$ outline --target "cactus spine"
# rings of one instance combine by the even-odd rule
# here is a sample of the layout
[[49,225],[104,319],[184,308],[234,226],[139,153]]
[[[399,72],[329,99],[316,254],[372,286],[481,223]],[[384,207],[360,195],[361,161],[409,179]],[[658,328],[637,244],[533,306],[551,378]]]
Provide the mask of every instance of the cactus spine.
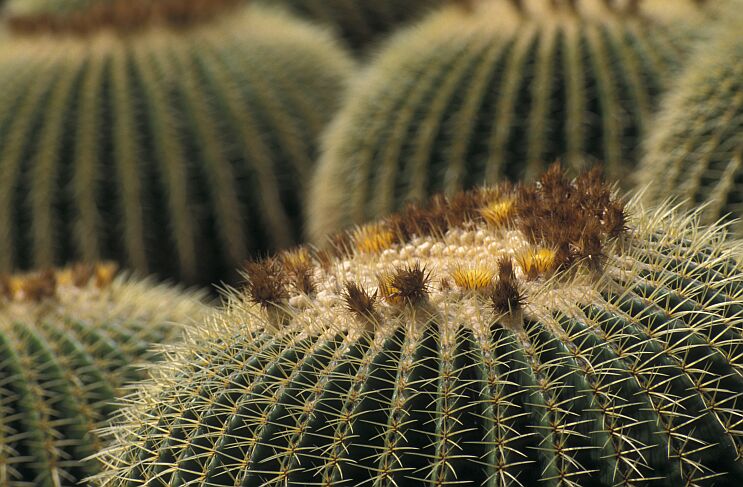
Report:
[[718,229],[702,229],[692,217],[675,216],[666,211],[646,212],[633,201],[627,206],[612,196],[593,171],[571,182],[554,169],[542,178],[540,186],[503,187],[435,198],[428,207],[420,207],[333,238],[334,247],[314,254],[305,248],[247,266],[248,289],[236,295],[221,316],[196,329],[130,400],[133,404],[110,431],[117,439],[101,459],[111,468],[98,477],[98,485],[113,486],[406,485],[543,486],[685,485],[734,486],[743,480],[741,420],[743,376],[741,312],[743,285],[738,249],[724,242]]
[[516,2],[480,0],[468,9],[449,7],[393,38],[364,75],[360,76],[324,140],[324,149],[310,199],[310,237],[316,241],[339,229],[390,213],[409,200],[419,200],[441,191],[450,193],[486,182],[535,178],[548,162],[561,158],[570,167],[578,168],[588,163],[603,162],[610,179],[623,179],[635,161],[638,137],[644,132],[658,95],[664,90],[670,75],[683,58],[691,26],[703,12],[691,2],[641,1],[636,10],[612,7],[615,3],[592,0],[569,2]]
[[[646,194],[648,201],[657,202],[671,195],[683,198],[691,206],[706,204],[703,213],[705,221],[710,222],[723,218],[738,219],[743,215],[743,94],[743,40],[740,34],[743,18],[739,12],[743,2],[730,4],[730,17],[715,32],[715,38],[706,43],[691,59],[684,73],[666,99],[652,131],[647,138],[644,159],[636,182],[645,187],[649,181],[663,181],[663,185],[652,185],[647,188]],[[733,227],[738,236],[743,235],[743,225],[739,220]]]
[[[70,34],[40,35],[45,21],[20,23],[25,34],[0,45],[0,262],[0,269],[45,267],[73,260],[93,261],[111,257],[140,272],[179,277],[187,283],[210,283],[230,278],[235,267],[252,253],[292,245],[301,233],[300,202],[313,165],[314,140],[330,116],[352,64],[330,36],[283,13],[252,5],[223,12],[230,0],[208,3],[167,0],[157,4],[126,0],[114,2],[110,11],[97,9],[56,26]],[[161,25],[172,14],[177,25],[192,24],[186,31]],[[217,18],[200,25],[200,14],[213,18],[220,3],[225,4]],[[98,18],[114,29],[94,30]],[[146,24],[152,11],[158,25]]]
[[170,322],[184,323],[205,316],[207,309],[198,295],[186,294],[172,288],[115,276],[115,268],[110,265],[77,265],[66,269],[26,275],[5,276],[0,280],[0,485],[7,487],[57,487],[77,485],[84,478],[97,472],[97,465],[86,458],[102,449],[102,440],[95,431],[110,419],[116,409],[114,398],[121,395],[125,386],[144,377],[139,365],[158,356],[149,350],[152,344],[172,341],[182,334],[182,327]]
[[285,5],[298,14],[331,25],[336,26],[345,39],[356,49],[366,47],[381,35],[391,30],[398,25],[411,20],[436,6],[443,4],[445,0],[407,0],[403,2],[396,0],[270,0],[265,3]]

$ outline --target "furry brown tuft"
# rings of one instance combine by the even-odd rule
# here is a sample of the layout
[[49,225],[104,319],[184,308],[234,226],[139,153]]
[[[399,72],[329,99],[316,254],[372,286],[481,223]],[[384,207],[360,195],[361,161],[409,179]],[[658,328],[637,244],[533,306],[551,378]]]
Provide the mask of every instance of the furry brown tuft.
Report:
[[418,263],[416,264],[395,269],[390,275],[378,276],[379,284],[379,292],[386,300],[394,304],[400,304],[417,305],[426,301],[429,293],[430,277],[430,273]]
[[254,261],[246,263],[244,268],[248,278],[246,289],[253,301],[266,309],[284,302],[288,299],[287,282],[287,274],[281,263],[278,259],[270,258],[260,261]]
[[363,288],[358,283],[348,282],[345,285],[345,291],[343,297],[347,309],[358,317],[364,320],[374,319],[375,315],[374,307],[377,299],[377,292],[371,295]]
[[289,282],[298,292],[308,295],[313,295],[316,290],[316,283],[314,282],[312,258],[307,248],[300,247],[294,250],[282,252],[279,256],[282,265],[288,275]]
[[567,177],[558,163],[552,165],[536,184],[519,186],[516,195],[516,206],[518,226],[527,239],[534,245],[555,249],[557,260],[557,268],[565,268],[577,261],[583,261],[596,270],[603,262],[604,248],[608,240],[620,236],[625,230],[625,207],[623,203],[613,198],[611,188],[603,180],[600,169],[596,168],[582,174],[572,182]]
[[510,257],[499,258],[498,278],[491,290],[490,297],[494,311],[499,314],[503,314],[514,313],[522,310],[525,303],[525,297],[521,290],[514,271],[513,263]]
[[14,32],[28,34],[47,32],[84,35],[105,29],[113,29],[119,32],[134,32],[153,24],[167,25],[171,27],[182,28],[210,20],[227,9],[239,5],[245,1],[237,0],[115,0],[108,2],[99,2],[79,12],[57,15],[48,13],[25,16],[11,16],[8,20],[9,26]]

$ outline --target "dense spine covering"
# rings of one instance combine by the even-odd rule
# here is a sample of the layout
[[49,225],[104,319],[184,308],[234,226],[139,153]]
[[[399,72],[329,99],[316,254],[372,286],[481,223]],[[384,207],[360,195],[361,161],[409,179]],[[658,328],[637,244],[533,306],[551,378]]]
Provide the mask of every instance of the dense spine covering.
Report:
[[336,27],[339,32],[354,48],[359,49],[367,47],[386,33],[403,23],[411,21],[437,6],[444,4],[446,0],[407,0],[403,1],[395,0],[264,0],[265,3],[282,5],[303,16]]
[[[114,259],[143,274],[155,273],[193,283],[208,284],[233,277],[234,268],[250,255],[295,244],[301,233],[301,203],[316,151],[314,141],[330,117],[353,65],[331,36],[284,13],[256,6],[238,7],[203,25],[191,25],[186,31],[159,24],[129,32],[149,10],[137,10],[148,2],[127,0],[114,17],[92,10],[93,18],[106,18],[110,27],[121,19],[125,31],[88,32],[94,24],[79,16],[68,34],[41,35],[31,23],[23,24],[34,34],[13,38],[0,47],[0,269],[45,267],[76,260]],[[180,0],[159,3],[162,15],[175,15],[179,25],[187,19]]]
[[625,208],[591,172],[572,182],[553,169],[536,186],[503,187],[436,198],[432,203],[333,238],[334,247],[315,252],[302,248],[247,266],[248,286],[218,318],[191,330],[185,344],[169,351],[171,360],[153,370],[153,380],[142,385],[112,431],[117,441],[100,457],[110,469],[96,479],[101,486],[383,486],[454,485],[483,486],[737,486],[743,481],[743,399],[739,396],[743,386],[743,266],[735,259],[741,250],[726,244],[718,228],[704,229],[692,218],[664,211],[646,212],[633,201]]
[[[662,184],[650,184],[645,192],[648,202],[658,202],[672,195],[683,200],[691,207],[706,204],[703,213],[706,223],[722,219],[740,219],[743,215],[743,39],[741,32],[743,17],[740,12],[743,2],[731,2],[728,20],[715,30],[714,39],[706,42],[692,58],[683,74],[667,97],[647,139],[643,163],[636,179],[639,185],[644,188],[651,181],[662,181]],[[743,223],[739,220],[732,226],[738,236],[743,235]]]
[[86,458],[102,449],[103,442],[95,431],[110,420],[117,407],[114,403],[128,384],[145,377],[140,364],[160,357],[152,349],[153,344],[166,343],[181,337],[183,325],[206,315],[207,309],[198,295],[185,293],[173,288],[115,276],[115,267],[107,264],[98,266],[76,265],[70,268],[25,275],[3,276],[0,280],[0,484],[4,487],[72,487],[98,471],[96,463]]
[[323,150],[310,198],[310,237],[317,242],[327,233],[399,210],[407,200],[419,200],[441,191],[450,193],[486,182],[491,184],[506,179],[533,179],[549,163],[560,157],[567,167],[578,168],[597,161],[605,165],[608,178],[625,180],[635,161],[639,136],[644,133],[657,99],[685,55],[692,29],[705,13],[691,1],[640,1],[636,10],[611,7],[617,2],[582,0],[571,2],[478,0],[468,8],[449,7],[392,38],[364,74],[357,79],[345,103],[325,137]]

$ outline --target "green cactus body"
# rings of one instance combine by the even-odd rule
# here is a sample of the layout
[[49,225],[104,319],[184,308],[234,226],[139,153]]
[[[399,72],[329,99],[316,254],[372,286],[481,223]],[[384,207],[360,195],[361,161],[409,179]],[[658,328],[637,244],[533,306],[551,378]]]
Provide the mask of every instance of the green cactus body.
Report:
[[[743,18],[739,12],[743,3],[737,2],[738,11],[732,13],[727,24],[716,30],[715,39],[708,42],[694,55],[684,73],[666,99],[654,125],[654,129],[647,138],[644,159],[636,181],[644,187],[650,181],[663,181],[663,185],[651,185],[646,190],[647,200],[657,202],[672,195],[686,200],[689,206],[707,205],[703,212],[705,222],[715,221],[721,218],[738,219],[743,215],[743,40],[740,35]],[[743,235],[743,224],[739,221],[733,224],[735,233],[739,236]]]
[[204,284],[231,278],[233,269],[251,254],[293,245],[301,233],[300,201],[313,166],[314,140],[329,118],[352,64],[330,36],[283,13],[252,6],[230,11],[203,26],[192,26],[186,31],[158,25],[130,32],[88,32],[81,16],[76,27],[86,32],[82,35],[34,35],[15,38],[0,47],[0,270],[41,268],[74,260],[94,261],[110,257],[143,274],[152,273]]
[[174,325],[206,316],[207,310],[199,295],[183,293],[175,289],[120,277],[114,279],[109,267],[76,267],[51,273],[3,278],[0,284],[0,454],[0,485],[7,487],[57,487],[77,485],[84,478],[97,472],[97,464],[86,458],[102,449],[102,440],[95,431],[112,418],[116,409],[115,398],[121,396],[124,387],[144,376],[140,364],[159,357],[151,348],[152,344],[171,342],[182,335],[183,326]]
[[101,459],[111,468],[96,479],[101,486],[146,486],[455,485],[490,486],[739,485],[743,480],[741,420],[743,409],[743,330],[740,325],[743,285],[738,249],[725,243],[718,229],[701,229],[692,217],[673,216],[669,211],[646,212],[633,201],[626,209],[589,175],[574,182],[543,178],[541,188],[468,192],[336,237],[336,248],[314,254],[302,249],[248,267],[249,289],[236,295],[222,315],[198,329],[130,400],[134,403],[111,431],[117,439]]
[[331,25],[336,26],[345,39],[356,49],[368,47],[371,42],[400,24],[409,21],[431,9],[444,3],[444,0],[409,0],[403,1],[391,0],[266,0],[265,3],[284,5],[296,13],[317,21]]
[[639,12],[612,10],[611,2],[589,0],[574,2],[517,2],[481,0],[469,10],[456,7],[447,8],[391,39],[369,68],[355,83],[344,105],[325,137],[324,148],[310,198],[310,237],[315,240],[347,226],[380,217],[402,207],[407,200],[419,200],[441,191],[451,192],[480,184],[534,177],[558,157],[570,168],[602,162],[610,178],[623,180],[635,161],[638,138],[644,131],[657,99],[685,54],[689,35],[703,13],[689,1],[641,1]]

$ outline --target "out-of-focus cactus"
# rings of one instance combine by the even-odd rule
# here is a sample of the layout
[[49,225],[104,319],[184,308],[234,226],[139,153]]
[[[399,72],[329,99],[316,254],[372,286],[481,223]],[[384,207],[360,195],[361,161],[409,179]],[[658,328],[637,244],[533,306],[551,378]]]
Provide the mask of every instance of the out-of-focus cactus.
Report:
[[581,486],[737,486],[742,482],[743,358],[743,276],[739,248],[725,243],[718,229],[701,227],[694,218],[624,204],[613,196],[593,171],[571,182],[553,168],[535,185],[474,191],[443,198],[333,238],[334,248],[316,253],[301,249],[246,266],[249,285],[220,316],[193,331],[135,395],[113,430],[117,442],[100,457],[110,468],[97,479],[104,486],[358,486],[362,485]]
[[[682,198],[692,207],[705,204],[703,215],[706,222],[712,222],[724,217],[739,219],[734,225],[735,234],[743,237],[743,223],[739,222],[743,214],[743,35],[743,16],[740,12],[743,2],[732,2],[728,19],[714,30],[713,39],[703,44],[690,61],[686,70],[667,97],[647,139],[643,164],[637,178],[638,184],[647,188],[645,192],[648,202],[659,202],[671,196]],[[731,11],[735,5],[738,11]]]
[[73,486],[97,471],[97,465],[86,458],[102,449],[103,442],[94,430],[105,425],[116,409],[116,397],[121,396],[125,386],[144,377],[140,364],[159,357],[152,350],[153,345],[175,340],[182,335],[184,323],[204,318],[208,311],[198,295],[184,293],[174,288],[115,276],[115,266],[105,264],[96,266],[78,265],[66,269],[0,278],[0,485],[7,487],[50,487]]
[[18,34],[0,45],[0,270],[51,266],[74,260],[91,261],[113,258],[140,272],[177,277],[186,282],[206,284],[230,278],[235,267],[250,255],[295,244],[301,233],[301,203],[316,153],[315,140],[332,114],[353,64],[330,35],[285,13],[257,6],[231,6],[235,1],[118,0],[97,5],[84,12],[54,20],[18,17],[13,25]]
[[408,200],[420,200],[439,191],[449,192],[506,179],[532,179],[557,157],[573,169],[595,162],[603,163],[608,177],[625,181],[635,164],[640,137],[646,130],[658,98],[684,57],[697,26],[707,13],[691,0],[652,0],[625,4],[600,0],[557,1],[472,1],[469,8],[452,6],[395,36],[355,83],[344,105],[325,137],[323,153],[309,201],[310,237],[317,242],[327,233],[399,210]]

